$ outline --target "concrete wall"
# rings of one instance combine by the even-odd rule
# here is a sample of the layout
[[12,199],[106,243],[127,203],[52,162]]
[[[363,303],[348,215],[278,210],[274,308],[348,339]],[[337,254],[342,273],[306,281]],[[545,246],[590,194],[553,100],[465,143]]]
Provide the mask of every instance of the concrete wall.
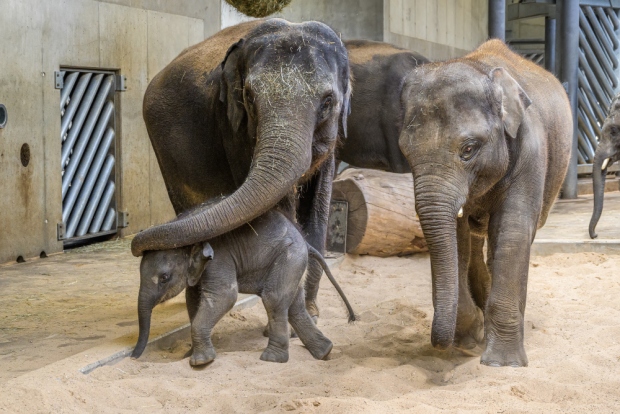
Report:
[[[337,32],[342,34],[342,39],[358,39],[383,40],[383,0],[325,0],[319,1],[293,0],[282,12],[273,16],[283,18],[293,22],[299,22],[311,20],[316,20],[326,23]],[[222,28],[252,19],[239,13],[223,0],[222,1],[222,12],[221,16]]]
[[431,60],[443,60],[464,55],[486,40],[488,36],[488,0],[384,0],[384,41],[417,51]]
[[[128,90],[118,94],[117,165],[116,169],[117,203],[119,210],[129,212],[129,226],[121,234],[132,234],[173,217],[173,212],[142,118],[142,97],[151,78],[185,48],[200,41],[207,35],[219,31],[219,1],[207,0],[186,1],[184,7],[170,7],[173,2],[126,0],[103,1],[85,0],[0,0],[0,103],[7,105],[8,123],[5,129],[0,129],[0,263],[38,256],[43,251],[48,254],[61,251],[63,246],[57,239],[57,223],[61,221],[60,111],[59,106],[60,91],[54,88],[54,72],[62,66],[117,69],[127,77]],[[25,142],[30,146],[30,164],[25,168],[20,161],[20,149]]]

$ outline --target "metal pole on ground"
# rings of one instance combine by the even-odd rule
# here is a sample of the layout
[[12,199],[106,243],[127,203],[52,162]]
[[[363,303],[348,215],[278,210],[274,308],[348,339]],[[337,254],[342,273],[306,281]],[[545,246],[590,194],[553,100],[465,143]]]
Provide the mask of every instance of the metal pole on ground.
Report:
[[580,11],[579,0],[564,0],[559,11],[558,17],[561,21],[560,28],[560,32],[558,36],[560,52],[560,58],[559,79],[566,87],[573,115],[573,142],[570,161],[567,174],[562,189],[562,199],[574,199],[578,197],[577,186],[578,143],[577,126],[578,80],[579,44],[579,13]]
[[505,41],[505,34],[506,4],[505,0],[489,0],[488,5],[488,38],[496,38]]

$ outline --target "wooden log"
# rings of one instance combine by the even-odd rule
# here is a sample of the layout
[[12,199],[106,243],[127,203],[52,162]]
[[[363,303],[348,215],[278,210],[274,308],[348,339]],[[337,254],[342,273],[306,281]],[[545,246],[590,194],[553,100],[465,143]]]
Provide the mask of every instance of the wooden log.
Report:
[[405,255],[428,250],[415,209],[415,201],[412,174],[398,174],[375,170],[350,168],[342,172],[333,183],[332,200],[348,201],[347,240],[346,238],[347,253],[358,254],[365,254],[384,257],[396,255]]

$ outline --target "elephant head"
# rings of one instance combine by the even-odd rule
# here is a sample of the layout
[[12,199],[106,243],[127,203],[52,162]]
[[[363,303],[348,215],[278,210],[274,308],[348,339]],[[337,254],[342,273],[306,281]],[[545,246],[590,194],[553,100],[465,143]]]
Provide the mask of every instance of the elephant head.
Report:
[[156,251],[146,251],[142,258],[140,266],[140,286],[138,299],[139,337],[131,356],[133,358],[138,358],[143,352],[147,344],[150,331],[152,309],[158,304],[177,296],[180,292],[188,286],[194,286],[199,282],[208,261],[213,258],[213,250],[208,242],[180,248]]
[[227,150],[228,161],[232,169],[239,168],[240,161],[235,156],[244,153],[243,160],[248,160],[245,177],[236,191],[227,198],[216,204],[205,206],[187,217],[143,231],[135,237],[132,243],[132,253],[138,256],[147,250],[159,250],[194,244],[227,232],[259,216],[274,206],[294,190],[295,186],[305,181],[332,155],[337,141],[339,123],[345,123],[349,108],[350,86],[347,52],[338,35],[325,25],[317,22],[292,24],[280,19],[273,19],[262,23],[229,48],[224,59],[216,70],[219,81],[219,99],[213,103],[214,109],[225,116],[222,137],[225,146],[232,146],[235,157]]
[[620,159],[620,96],[616,96],[611,103],[608,116],[605,121],[602,128],[602,134],[593,160],[592,173],[593,181],[594,203],[593,212],[589,226],[589,234],[592,239],[597,237],[595,229],[602,212],[604,194],[605,180],[608,168],[616,161]]
[[443,350],[454,342],[458,296],[458,277],[457,220],[468,220],[470,203],[482,197],[501,181],[509,169],[511,159],[509,155],[519,139],[519,132],[527,107],[532,103],[515,79],[503,68],[485,69],[474,63],[454,62],[446,64],[430,64],[419,67],[407,76],[400,103],[405,110],[405,118],[398,143],[413,171],[416,209],[431,255],[432,282],[434,313],[431,338],[432,345]]

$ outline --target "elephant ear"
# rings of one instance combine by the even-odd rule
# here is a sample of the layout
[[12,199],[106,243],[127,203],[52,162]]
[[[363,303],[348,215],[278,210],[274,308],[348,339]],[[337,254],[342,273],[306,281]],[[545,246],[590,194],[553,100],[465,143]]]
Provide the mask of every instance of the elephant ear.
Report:
[[246,40],[241,39],[231,46],[228,50],[224,59],[221,64],[222,74],[220,82],[220,101],[226,105],[227,109],[227,115],[234,133],[237,132],[243,120],[245,114],[245,110],[243,104],[243,80],[241,74],[242,59],[240,59],[241,51],[241,47]]
[[512,76],[504,68],[494,68],[489,75],[493,83],[501,89],[502,93],[502,118],[505,132],[512,138],[516,138],[520,126],[524,117],[526,109],[530,106],[532,102],[526,93]]
[[203,243],[198,243],[192,246],[189,259],[189,263],[187,275],[187,282],[188,286],[195,286],[199,281],[209,260],[213,260],[214,253],[211,245],[207,242]]
[[341,115],[341,121],[343,132],[344,138],[347,138],[347,121],[348,117],[351,113],[351,108],[350,103],[352,91],[352,83],[349,74],[347,70],[346,84]]

